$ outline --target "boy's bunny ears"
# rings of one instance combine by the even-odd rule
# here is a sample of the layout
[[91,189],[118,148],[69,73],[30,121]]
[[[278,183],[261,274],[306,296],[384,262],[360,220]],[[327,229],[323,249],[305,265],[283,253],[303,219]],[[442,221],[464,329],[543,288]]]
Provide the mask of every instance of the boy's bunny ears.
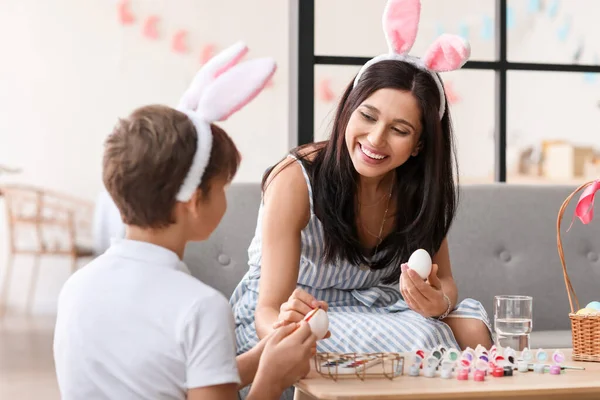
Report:
[[408,54],[414,43],[417,35],[421,7],[420,0],[388,0],[383,15],[383,28],[388,46],[389,52],[378,56],[370,60],[361,68],[354,81],[354,87],[358,83],[362,74],[370,65],[383,60],[398,60],[407,62],[422,70],[429,72],[438,87],[440,94],[440,120],[444,115],[446,106],[443,86],[436,72],[445,72],[460,69],[470,56],[470,44],[457,35],[444,34],[437,38],[429,48],[422,59],[412,56]]
[[197,147],[192,164],[176,197],[177,201],[188,201],[196,190],[201,181],[204,172],[209,161],[212,145],[212,133],[210,124],[217,121],[223,121],[246,105],[260,93],[276,70],[276,62],[271,58],[263,58],[248,61],[238,64],[248,50],[247,46],[242,42],[238,42],[220,53],[206,63],[196,75],[181,99],[177,109],[187,115],[194,124],[197,135]]

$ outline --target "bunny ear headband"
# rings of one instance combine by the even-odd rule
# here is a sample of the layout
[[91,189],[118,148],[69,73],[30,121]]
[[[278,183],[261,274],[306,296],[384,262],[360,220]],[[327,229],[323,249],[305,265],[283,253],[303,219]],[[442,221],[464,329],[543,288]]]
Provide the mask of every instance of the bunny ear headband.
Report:
[[177,201],[188,201],[196,190],[201,181],[204,172],[209,161],[212,145],[212,133],[210,124],[217,121],[223,121],[246,105],[260,93],[276,70],[276,62],[271,58],[261,58],[237,64],[249,50],[243,42],[238,42],[218,54],[206,63],[196,75],[180,101],[176,109],[188,115],[196,130],[197,138],[197,145],[192,164],[176,197]]
[[375,57],[362,66],[354,81],[355,88],[363,72],[370,66],[382,60],[394,60],[405,61],[422,70],[430,73],[438,88],[440,95],[440,120],[443,116],[446,108],[443,85],[436,72],[446,72],[460,69],[470,56],[470,44],[457,35],[444,34],[438,37],[428,49],[422,59],[412,56],[408,54],[414,43],[417,35],[421,7],[420,0],[388,0],[383,15],[383,29],[388,46],[389,52]]

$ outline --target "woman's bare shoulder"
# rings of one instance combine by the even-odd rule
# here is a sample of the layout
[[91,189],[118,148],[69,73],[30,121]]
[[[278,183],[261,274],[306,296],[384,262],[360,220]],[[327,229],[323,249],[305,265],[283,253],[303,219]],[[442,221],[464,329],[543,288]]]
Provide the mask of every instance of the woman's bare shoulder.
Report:
[[299,160],[307,160],[308,162],[312,162],[322,147],[318,144],[311,144],[297,150],[297,156],[290,154],[273,167],[269,173],[265,181],[265,190],[273,183],[277,180],[304,186],[307,191],[305,179]]
[[302,227],[308,222],[308,218],[310,214],[310,204],[308,187],[305,176],[298,158],[305,159],[310,162],[314,159],[318,150],[310,147],[306,147],[296,152],[297,157],[291,155],[285,158],[272,168],[265,181],[263,199],[268,209],[273,210],[283,219],[286,215],[293,214],[300,217]]

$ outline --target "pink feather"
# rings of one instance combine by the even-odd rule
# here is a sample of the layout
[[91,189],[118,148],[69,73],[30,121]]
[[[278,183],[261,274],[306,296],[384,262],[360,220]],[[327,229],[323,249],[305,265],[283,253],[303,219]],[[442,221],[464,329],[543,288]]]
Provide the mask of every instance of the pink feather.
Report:
[[421,4],[419,0],[388,0],[383,15],[383,27],[388,45],[390,51],[399,54],[404,54],[409,52],[415,41],[418,29],[420,16]]
[[578,202],[576,206],[575,214],[580,220],[584,224],[589,224],[593,218],[594,214],[593,206],[594,204],[594,198],[597,191],[600,190],[600,180],[595,180],[591,185],[587,186],[583,193],[582,193]]
[[431,70],[438,72],[444,72],[456,70],[462,67],[469,58],[471,50],[469,44],[464,39],[457,35],[443,34],[430,46],[423,58],[424,64]]

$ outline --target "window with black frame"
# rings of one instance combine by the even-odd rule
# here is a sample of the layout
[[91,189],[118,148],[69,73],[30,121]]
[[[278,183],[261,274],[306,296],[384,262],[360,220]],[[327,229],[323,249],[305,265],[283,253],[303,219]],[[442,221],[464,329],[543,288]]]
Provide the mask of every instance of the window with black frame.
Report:
[[[600,176],[600,143],[596,138],[596,130],[600,128],[600,39],[600,25],[595,23],[594,15],[600,15],[600,2],[595,0],[423,0],[418,37],[410,54],[421,56],[429,44],[442,32],[460,34],[471,43],[471,59],[461,70],[442,74],[455,130],[461,183],[507,182],[512,183],[555,183],[578,184]],[[361,66],[370,58],[386,51],[381,29],[381,12],[387,0],[299,0],[298,113],[298,144],[327,139],[338,99]]]

